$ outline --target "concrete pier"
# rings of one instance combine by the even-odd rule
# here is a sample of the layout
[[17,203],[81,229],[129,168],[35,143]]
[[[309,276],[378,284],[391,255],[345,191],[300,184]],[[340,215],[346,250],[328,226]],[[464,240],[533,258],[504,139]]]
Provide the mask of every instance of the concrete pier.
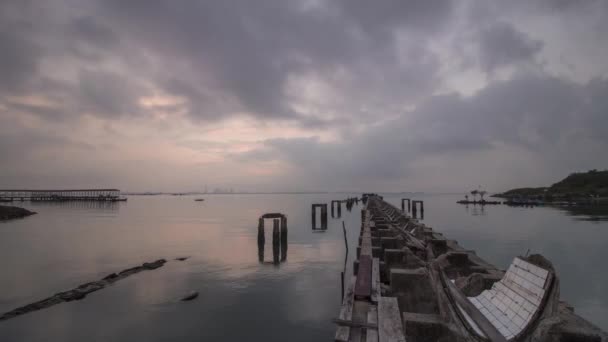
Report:
[[[420,218],[424,219],[424,202],[420,200],[413,200],[412,203],[412,214],[413,218],[418,218],[418,210],[420,213]],[[417,208],[419,207],[420,209]]]
[[410,213],[411,211],[411,199],[407,198],[402,198],[401,201],[401,209],[405,214],[405,208],[404,202],[407,201],[407,213]]
[[[331,217],[334,218],[340,218],[341,216],[341,201],[337,200],[332,200],[331,203]],[[337,211],[337,215],[336,217],[336,213]]]
[[[559,299],[559,279],[551,263],[540,255],[520,256],[514,258],[507,271],[500,270],[482,259],[473,251],[467,250],[395,207],[373,194],[366,194],[363,198],[365,205],[361,214],[362,220],[357,259],[353,268],[354,274],[346,288],[338,317],[334,322],[338,325],[334,341],[552,341],[608,341],[606,333],[575,314],[571,307]],[[423,202],[419,211],[423,213]]]
[[[326,230],[327,228],[328,217],[327,216],[327,205],[326,203],[323,203],[319,204],[314,204],[313,203],[311,212],[312,226],[312,230]],[[320,210],[320,227],[317,226],[316,222],[317,212],[317,208],[321,209]]]
[[272,236],[272,250],[273,264],[277,265],[287,260],[288,242],[288,236],[287,219],[286,215],[279,213],[268,213],[261,216],[258,221],[258,258],[260,263],[266,263],[264,259],[265,235],[265,220],[269,219],[272,220],[273,225]]

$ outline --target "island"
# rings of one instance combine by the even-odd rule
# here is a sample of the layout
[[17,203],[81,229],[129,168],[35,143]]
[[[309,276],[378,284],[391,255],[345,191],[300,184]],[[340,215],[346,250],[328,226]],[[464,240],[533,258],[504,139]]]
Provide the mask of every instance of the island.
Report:
[[594,169],[586,172],[573,173],[562,180],[547,187],[533,187],[517,188],[509,190],[503,193],[493,195],[493,197],[505,198],[515,203],[522,202],[526,202],[539,204],[546,203],[575,203],[579,204],[608,203],[608,170],[599,171]]

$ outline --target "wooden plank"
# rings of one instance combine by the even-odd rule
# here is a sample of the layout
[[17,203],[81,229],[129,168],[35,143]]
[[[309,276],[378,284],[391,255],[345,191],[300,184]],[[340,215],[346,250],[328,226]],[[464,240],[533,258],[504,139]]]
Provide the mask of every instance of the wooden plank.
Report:
[[378,314],[379,342],[405,342],[405,337],[403,331],[400,311],[398,305],[398,300],[394,297],[380,297],[378,304]]
[[371,298],[371,286],[372,278],[371,280],[372,272],[372,260],[371,256],[362,254],[359,260],[359,264],[356,282],[355,285],[355,298]]
[[[378,320],[378,316],[377,307],[375,306],[370,306],[369,309],[367,317],[367,322],[370,326],[374,326],[374,324],[377,328]],[[378,342],[378,330],[376,329],[367,329],[366,340],[366,342]]]
[[[365,325],[367,321],[367,317],[368,309],[370,304],[369,302],[355,299],[353,308],[353,312],[352,321],[359,324],[365,323]],[[362,327],[352,328],[351,327],[350,342],[360,342],[364,341],[364,339],[366,328]]]
[[360,256],[364,256],[364,255],[372,257],[372,247],[371,238],[368,239],[362,239],[360,247]]
[[338,325],[347,326],[353,328],[377,329],[377,324],[373,324],[368,322],[363,323],[361,322],[347,321],[339,319],[332,319],[332,322]]
[[371,294],[371,301],[375,303],[377,303],[380,296],[381,296],[380,279],[380,269],[379,258],[373,258],[372,263],[372,277],[371,281],[372,281],[371,287],[372,285]]
[[[349,321],[352,319],[352,315],[354,300],[354,289],[356,277],[352,276],[349,284],[344,296],[339,316],[339,320]],[[344,342],[349,341],[350,332],[350,328],[346,326],[338,326],[335,336],[335,341]]]

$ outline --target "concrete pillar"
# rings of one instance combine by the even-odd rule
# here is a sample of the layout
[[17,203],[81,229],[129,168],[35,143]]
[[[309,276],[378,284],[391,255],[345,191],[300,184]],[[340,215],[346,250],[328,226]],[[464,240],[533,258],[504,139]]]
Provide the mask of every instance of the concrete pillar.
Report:
[[328,219],[327,214],[327,204],[323,204],[323,205],[321,208],[321,223],[322,229],[326,230],[327,228],[327,223]]
[[272,240],[273,246],[273,260],[274,264],[278,264],[279,263],[280,253],[280,220],[278,219],[273,219],[273,236]]
[[263,262],[264,260],[264,254],[265,240],[264,219],[260,217],[258,227],[258,254],[259,262]]
[[288,238],[287,219],[284,215],[281,219],[281,230],[280,234],[281,242],[281,262],[285,261],[287,257]]

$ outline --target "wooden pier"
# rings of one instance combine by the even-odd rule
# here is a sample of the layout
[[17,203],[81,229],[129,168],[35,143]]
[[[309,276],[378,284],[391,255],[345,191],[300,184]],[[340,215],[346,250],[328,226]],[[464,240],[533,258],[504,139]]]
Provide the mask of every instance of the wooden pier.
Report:
[[608,342],[607,334],[575,314],[573,309],[559,299],[559,280],[550,262],[538,254],[516,257],[506,273],[476,256],[475,251],[467,250],[406,214],[403,202],[401,210],[384,201],[381,197],[373,194],[365,194],[363,199],[362,222],[353,275],[344,293],[339,315],[334,321],[337,326],[335,341],[401,342],[400,341],[588,341]]
[[126,198],[120,198],[120,190],[116,189],[81,189],[69,190],[65,189],[57,190],[37,190],[13,189],[11,190],[0,190],[0,201],[4,202],[21,201],[31,201],[35,202],[50,201],[54,202],[77,201],[94,201],[113,202],[126,201]]

